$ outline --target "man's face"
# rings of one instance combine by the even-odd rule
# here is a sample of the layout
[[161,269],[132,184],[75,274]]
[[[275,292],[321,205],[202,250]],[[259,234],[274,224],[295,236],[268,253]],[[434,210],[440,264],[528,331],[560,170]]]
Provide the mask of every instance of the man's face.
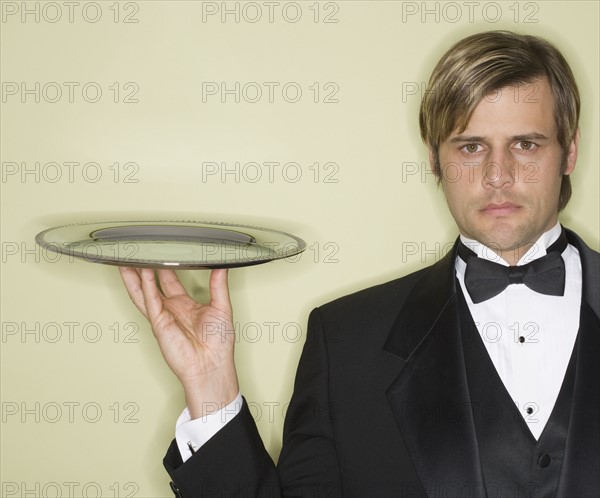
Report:
[[[526,249],[557,222],[557,210],[562,174],[570,174],[575,166],[578,135],[570,146],[566,159],[566,168],[561,172],[564,155],[557,139],[557,129],[554,117],[554,98],[546,79],[539,79],[525,86],[504,88],[482,100],[475,109],[465,130],[460,133],[456,130],[440,144],[439,151],[443,188],[450,211],[458,226],[460,233],[469,238],[474,239],[499,252],[510,264],[513,259],[508,253],[520,248]],[[525,251],[518,251],[519,258]]]

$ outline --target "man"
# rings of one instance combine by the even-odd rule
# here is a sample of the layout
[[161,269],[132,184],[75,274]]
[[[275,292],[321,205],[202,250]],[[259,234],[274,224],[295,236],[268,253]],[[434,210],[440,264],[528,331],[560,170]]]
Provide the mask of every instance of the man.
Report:
[[[600,497],[600,255],[587,247],[577,235],[559,226],[557,213],[567,204],[578,145],[579,95],[572,73],[559,51],[542,39],[505,32],[488,32],[462,39],[443,56],[433,72],[420,112],[421,134],[430,151],[430,161],[461,235],[452,252],[433,266],[407,276],[337,300],[314,310],[309,319],[309,330],[285,424],[283,446],[277,469],[267,455],[248,409],[240,397],[233,358],[232,313],[224,270],[213,271],[210,280],[211,301],[206,306],[192,301],[172,271],[159,271],[160,291],[151,270],[120,269],[131,299],[149,320],[166,361],[183,384],[188,410],[180,419],[176,437],[164,460],[179,496],[512,497]],[[225,407],[221,413],[201,419],[215,402]],[[221,334],[202,333],[216,324]]]

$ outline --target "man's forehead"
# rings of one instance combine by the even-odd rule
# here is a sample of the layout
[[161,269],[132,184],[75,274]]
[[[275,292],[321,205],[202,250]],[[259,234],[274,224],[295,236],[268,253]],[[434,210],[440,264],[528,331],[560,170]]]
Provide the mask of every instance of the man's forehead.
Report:
[[489,134],[500,134],[507,137],[532,136],[548,137],[557,135],[557,126],[554,111],[554,96],[546,78],[539,78],[529,82],[507,85],[487,94],[475,107],[464,127],[456,127],[445,140],[452,140],[458,137],[483,137]]

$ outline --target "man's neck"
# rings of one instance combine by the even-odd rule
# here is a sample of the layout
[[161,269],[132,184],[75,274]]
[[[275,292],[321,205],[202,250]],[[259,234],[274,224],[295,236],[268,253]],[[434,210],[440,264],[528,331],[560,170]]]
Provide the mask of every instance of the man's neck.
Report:
[[546,250],[560,235],[562,229],[558,221],[554,226],[545,232],[534,242],[519,247],[506,250],[492,249],[479,242],[461,235],[461,239],[465,245],[475,252],[479,257],[510,266],[514,266],[518,264],[526,264],[546,254]]
[[518,262],[531,248],[533,244],[527,244],[527,245],[507,250],[496,250],[495,252],[510,266],[516,266]]

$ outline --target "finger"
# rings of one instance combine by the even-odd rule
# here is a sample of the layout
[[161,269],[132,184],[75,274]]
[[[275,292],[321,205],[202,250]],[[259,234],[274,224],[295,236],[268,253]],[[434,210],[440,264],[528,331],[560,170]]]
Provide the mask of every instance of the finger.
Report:
[[181,283],[176,274],[175,271],[167,269],[161,269],[157,271],[161,288],[165,296],[169,298],[182,295],[189,296],[189,295],[184,287]]
[[133,303],[144,316],[148,318],[145,302],[145,300],[142,289],[139,273],[136,269],[127,267],[119,267],[119,272],[128,294]]
[[228,269],[216,269],[211,271],[209,282],[209,286],[211,299],[211,305],[216,308],[231,314],[231,305],[228,284]]
[[144,296],[146,309],[148,313],[148,317],[151,323],[154,323],[155,321],[160,315],[163,309],[163,298],[159,290],[155,277],[154,270],[147,268],[143,268],[140,272],[142,292]]

